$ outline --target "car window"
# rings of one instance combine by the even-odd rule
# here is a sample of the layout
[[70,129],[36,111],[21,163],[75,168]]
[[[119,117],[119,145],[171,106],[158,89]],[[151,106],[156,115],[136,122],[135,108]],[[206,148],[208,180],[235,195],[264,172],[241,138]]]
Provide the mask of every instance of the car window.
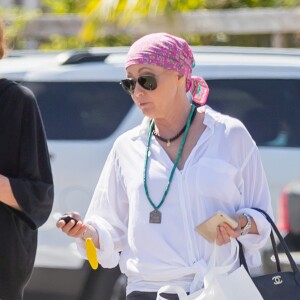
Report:
[[225,80],[207,80],[210,87],[210,94],[207,104],[213,108],[224,113],[238,118],[243,122],[256,142],[260,146],[285,147],[300,147],[300,80],[260,79],[227,79]]
[[[245,125],[256,142],[260,146],[285,147],[300,147],[300,95],[300,80],[260,79],[222,79],[218,80],[207,80],[210,87],[210,93],[208,101],[208,105],[217,110],[240,119]],[[44,121],[48,139],[53,140],[87,140],[104,139],[111,135],[124,118],[133,104],[132,100],[122,90],[118,82],[23,82],[24,85],[29,87],[36,95]]]
[[23,85],[29,87],[35,94],[41,111],[48,139],[53,140],[88,140],[103,139],[108,137],[113,133],[129,111],[133,103],[130,97],[124,93],[118,82],[22,82]]

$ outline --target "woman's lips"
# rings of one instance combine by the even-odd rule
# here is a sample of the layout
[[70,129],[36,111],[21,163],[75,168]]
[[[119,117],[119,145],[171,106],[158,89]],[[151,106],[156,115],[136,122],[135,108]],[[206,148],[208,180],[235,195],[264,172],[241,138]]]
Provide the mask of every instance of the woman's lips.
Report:
[[149,102],[142,102],[144,103],[139,103],[140,107],[143,107],[149,104]]

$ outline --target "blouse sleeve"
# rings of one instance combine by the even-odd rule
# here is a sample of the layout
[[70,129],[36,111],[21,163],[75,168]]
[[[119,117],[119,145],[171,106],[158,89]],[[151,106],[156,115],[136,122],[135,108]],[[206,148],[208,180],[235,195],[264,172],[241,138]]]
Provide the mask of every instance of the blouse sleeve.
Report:
[[[123,248],[127,241],[128,206],[128,201],[124,186],[120,175],[118,161],[113,148],[108,157],[103,169],[85,218],[85,222],[95,227],[98,233],[100,242],[100,250],[97,251],[98,262],[104,267],[111,268],[116,266],[119,261],[119,252],[123,250]],[[82,256],[86,257],[85,250],[85,244],[81,239],[77,239],[77,246]]]
[[243,191],[243,197],[244,203],[243,208],[239,209],[237,213],[245,213],[251,216],[255,220],[259,234],[247,234],[238,238],[243,245],[245,250],[245,256],[250,267],[258,267],[261,263],[261,259],[259,251],[266,243],[270,235],[271,226],[264,216],[259,212],[252,208],[259,208],[265,211],[273,218],[273,214],[268,184],[259,154],[258,148],[254,146],[242,169],[243,182],[244,186]]
[[15,177],[9,177],[10,184],[15,198],[21,208],[21,212],[16,210],[15,211],[33,230],[42,225],[48,218],[52,208],[54,195],[52,174],[50,164],[45,132],[40,113],[34,96],[27,88],[21,87],[15,96],[21,97],[23,106],[20,113],[21,123],[21,129],[19,147],[19,175]]

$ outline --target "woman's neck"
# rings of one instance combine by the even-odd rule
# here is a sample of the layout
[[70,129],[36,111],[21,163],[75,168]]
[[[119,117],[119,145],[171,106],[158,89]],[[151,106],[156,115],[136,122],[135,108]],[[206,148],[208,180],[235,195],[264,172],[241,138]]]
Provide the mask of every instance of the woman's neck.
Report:
[[191,104],[187,101],[183,105],[179,106],[180,105],[174,105],[164,116],[155,118],[154,120],[155,124],[155,128],[154,129],[157,134],[165,138],[170,138],[174,136],[186,125],[187,119],[191,109]]

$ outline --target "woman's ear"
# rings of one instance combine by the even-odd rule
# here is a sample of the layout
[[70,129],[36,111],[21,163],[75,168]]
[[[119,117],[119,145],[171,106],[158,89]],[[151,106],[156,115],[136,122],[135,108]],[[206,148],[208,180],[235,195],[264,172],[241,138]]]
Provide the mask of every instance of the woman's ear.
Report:
[[185,90],[186,87],[186,76],[182,74],[178,74],[178,87],[184,87]]

